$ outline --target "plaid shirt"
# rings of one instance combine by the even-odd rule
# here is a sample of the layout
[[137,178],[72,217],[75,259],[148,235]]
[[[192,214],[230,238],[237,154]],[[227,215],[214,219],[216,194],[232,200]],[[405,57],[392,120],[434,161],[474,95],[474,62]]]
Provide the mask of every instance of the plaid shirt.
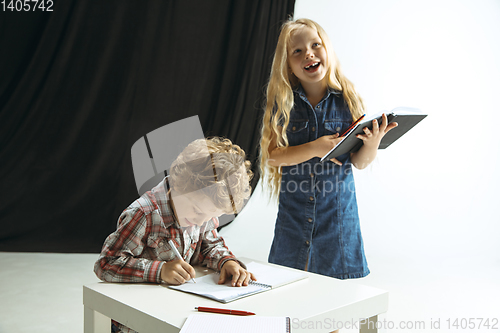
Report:
[[[100,255],[94,267],[94,272],[101,280],[109,282],[143,282],[162,283],[160,275],[162,264],[177,258],[167,242],[172,239],[183,259],[192,265],[203,265],[220,272],[222,266],[227,260],[236,259],[226,246],[224,240],[217,234],[218,218],[213,218],[201,226],[191,226],[187,228],[180,228],[168,204],[169,199],[165,189],[168,181],[168,176],[162,182],[135,201],[126,209],[122,213],[118,220],[117,230],[107,237],[104,244]],[[240,265],[244,266],[240,261]]]

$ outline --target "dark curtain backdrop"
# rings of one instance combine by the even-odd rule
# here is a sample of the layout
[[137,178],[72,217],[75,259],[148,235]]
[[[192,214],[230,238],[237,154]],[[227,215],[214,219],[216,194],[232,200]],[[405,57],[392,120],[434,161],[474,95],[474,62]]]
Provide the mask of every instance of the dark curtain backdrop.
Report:
[[119,213],[138,197],[131,162],[131,147],[140,137],[164,125],[198,114],[205,136],[218,135],[230,138],[247,152],[257,172],[257,150],[264,92],[281,23],[293,14],[294,0],[180,1],[55,1],[54,12],[1,12],[0,21],[0,251],[99,252],[106,236],[115,229]]

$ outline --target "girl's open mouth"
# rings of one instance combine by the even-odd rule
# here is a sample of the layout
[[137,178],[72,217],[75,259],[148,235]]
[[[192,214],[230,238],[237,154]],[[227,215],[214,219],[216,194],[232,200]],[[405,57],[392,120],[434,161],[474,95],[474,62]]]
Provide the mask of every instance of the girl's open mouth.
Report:
[[320,64],[319,62],[315,63],[314,63],[304,67],[304,71],[305,70],[309,72],[313,72],[316,71]]

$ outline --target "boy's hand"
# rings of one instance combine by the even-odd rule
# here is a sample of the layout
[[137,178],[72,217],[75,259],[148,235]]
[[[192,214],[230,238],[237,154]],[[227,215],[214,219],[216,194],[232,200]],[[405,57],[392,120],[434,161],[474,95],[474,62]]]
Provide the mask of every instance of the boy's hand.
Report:
[[247,271],[242,267],[241,267],[237,261],[231,260],[227,260],[222,267],[218,284],[224,284],[226,280],[232,277],[232,286],[248,286],[249,281],[251,278],[254,282],[256,280],[255,276],[251,273]]
[[176,285],[185,283],[187,281],[195,277],[195,271],[193,267],[185,261],[181,260],[174,260],[169,262],[165,262],[162,266],[161,271],[161,279],[167,283]]

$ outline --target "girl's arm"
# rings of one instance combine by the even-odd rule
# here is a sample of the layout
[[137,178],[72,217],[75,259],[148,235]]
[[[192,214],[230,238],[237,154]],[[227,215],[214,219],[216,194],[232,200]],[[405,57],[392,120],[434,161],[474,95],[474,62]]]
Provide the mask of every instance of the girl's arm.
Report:
[[[322,157],[332,149],[336,145],[340,142],[339,134],[323,136],[315,140],[301,145],[284,147],[277,147],[276,136],[273,132],[273,137],[269,146],[269,158],[268,163],[272,166],[289,166],[299,164],[315,157]],[[334,158],[330,160],[339,165],[343,164]],[[280,126],[279,130],[281,130]]]
[[382,139],[386,133],[397,126],[399,125],[395,122],[388,125],[387,117],[384,113],[382,123],[379,127],[377,120],[373,120],[373,128],[371,131],[366,127],[363,129],[365,134],[363,135],[357,135],[357,138],[363,140],[363,144],[361,148],[356,152],[351,154],[351,161],[354,166],[358,169],[363,169],[367,167],[376,157],[378,148]]

